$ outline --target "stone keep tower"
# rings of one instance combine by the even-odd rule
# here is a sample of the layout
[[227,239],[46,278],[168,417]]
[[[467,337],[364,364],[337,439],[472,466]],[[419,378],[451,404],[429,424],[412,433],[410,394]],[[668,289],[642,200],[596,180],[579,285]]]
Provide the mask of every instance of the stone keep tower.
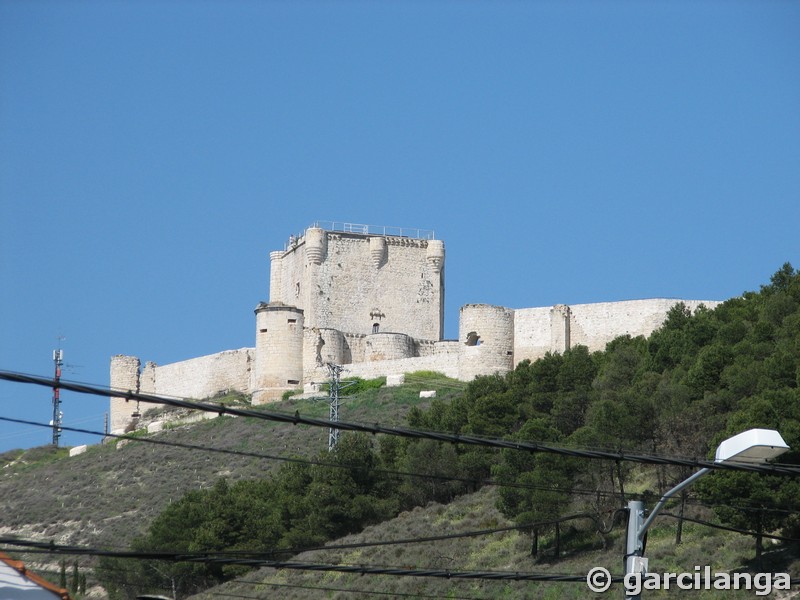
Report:
[[[304,310],[306,328],[328,328],[348,333],[369,334],[378,331],[402,332],[414,338],[439,341],[443,331],[444,265],[444,243],[440,240],[382,233],[386,228],[344,224],[329,224],[342,230],[327,230],[317,226],[307,229],[303,235],[291,240],[286,250],[271,253],[270,302],[278,302]],[[417,235],[433,235],[423,231]]]
[[[346,340],[381,334],[400,334],[417,340],[440,341],[443,333],[444,291],[444,243],[433,238],[432,232],[336,223],[316,224],[297,237],[291,237],[285,250],[270,252],[270,286],[269,303],[261,303],[256,310],[257,322],[255,364],[253,379],[254,402],[276,400],[286,389],[296,389],[303,381],[303,373],[316,366],[324,358],[338,362],[352,362],[364,349],[352,349]],[[389,342],[382,339],[368,343],[370,348]]]

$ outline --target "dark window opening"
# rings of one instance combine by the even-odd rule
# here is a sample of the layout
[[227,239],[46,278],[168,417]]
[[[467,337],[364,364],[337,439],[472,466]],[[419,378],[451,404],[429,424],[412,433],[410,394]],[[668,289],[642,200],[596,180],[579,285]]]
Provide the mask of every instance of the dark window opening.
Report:
[[379,332],[380,325],[378,324],[380,323],[374,323],[372,327],[372,333],[375,334]]
[[299,384],[299,380],[287,380],[287,384],[294,385],[295,385]]
[[467,333],[466,346],[479,346],[481,343],[480,336],[474,331]]
[[293,324],[297,322],[297,320],[295,319],[288,319],[288,323],[291,324]]
[[267,333],[268,331],[268,329],[264,328],[265,329],[260,329],[259,332],[262,333]]

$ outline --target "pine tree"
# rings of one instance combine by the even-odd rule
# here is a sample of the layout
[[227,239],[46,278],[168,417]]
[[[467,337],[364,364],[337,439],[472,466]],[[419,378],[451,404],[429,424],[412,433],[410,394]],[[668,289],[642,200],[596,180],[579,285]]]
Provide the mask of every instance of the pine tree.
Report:
[[79,581],[79,569],[77,561],[74,561],[73,565],[72,572],[71,580],[69,590],[73,595],[78,591]]

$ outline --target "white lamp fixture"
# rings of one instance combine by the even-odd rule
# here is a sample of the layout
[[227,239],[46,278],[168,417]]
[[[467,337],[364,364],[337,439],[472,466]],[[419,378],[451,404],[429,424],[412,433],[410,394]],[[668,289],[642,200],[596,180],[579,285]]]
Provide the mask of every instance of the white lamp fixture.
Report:
[[715,463],[735,463],[762,464],[788,451],[789,447],[777,431],[765,429],[752,429],[736,435],[721,442],[716,451],[715,458]]

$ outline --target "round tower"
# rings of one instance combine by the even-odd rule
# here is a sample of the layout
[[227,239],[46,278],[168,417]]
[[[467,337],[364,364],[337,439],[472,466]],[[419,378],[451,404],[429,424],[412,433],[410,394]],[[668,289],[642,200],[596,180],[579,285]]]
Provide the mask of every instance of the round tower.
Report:
[[381,236],[369,237],[369,243],[370,257],[373,267],[377,269],[386,261],[387,249],[387,245],[386,238]]
[[270,275],[269,298],[270,302],[278,302],[282,301],[282,276],[283,272],[282,263],[283,251],[274,251],[270,253]]
[[505,373],[513,369],[514,325],[514,311],[505,307],[482,304],[463,305],[460,313],[459,340],[461,344],[460,379],[469,380],[479,375],[490,375],[496,372]]
[[426,259],[429,266],[434,273],[440,273],[443,267],[445,255],[444,242],[441,240],[429,240],[428,243],[426,253]]
[[306,328],[305,337],[304,360],[306,368],[314,366],[320,367],[330,363],[339,365],[352,363],[352,359],[349,346],[343,333],[337,330],[329,328]]
[[325,231],[318,227],[309,227],[305,233],[305,244],[307,261],[311,264],[320,265],[324,261],[327,251],[327,237]]
[[367,336],[365,342],[365,361],[373,361],[390,360],[408,358],[414,356],[414,344],[412,339],[408,335],[401,333],[396,333],[386,332],[372,334]]
[[262,303],[255,309],[256,319],[256,337],[255,360],[253,372],[253,404],[259,404],[279,400],[285,391],[297,389],[302,386],[303,374],[303,333],[304,317],[302,309],[277,302]]
[[[123,392],[129,391],[137,394],[140,390],[140,359],[134,356],[116,355],[111,358],[110,369],[110,386],[112,391],[117,390]],[[137,407],[137,402],[129,400],[123,397],[116,397],[112,396],[110,400],[110,432],[115,433],[124,433],[129,425],[133,422],[133,415]]]

